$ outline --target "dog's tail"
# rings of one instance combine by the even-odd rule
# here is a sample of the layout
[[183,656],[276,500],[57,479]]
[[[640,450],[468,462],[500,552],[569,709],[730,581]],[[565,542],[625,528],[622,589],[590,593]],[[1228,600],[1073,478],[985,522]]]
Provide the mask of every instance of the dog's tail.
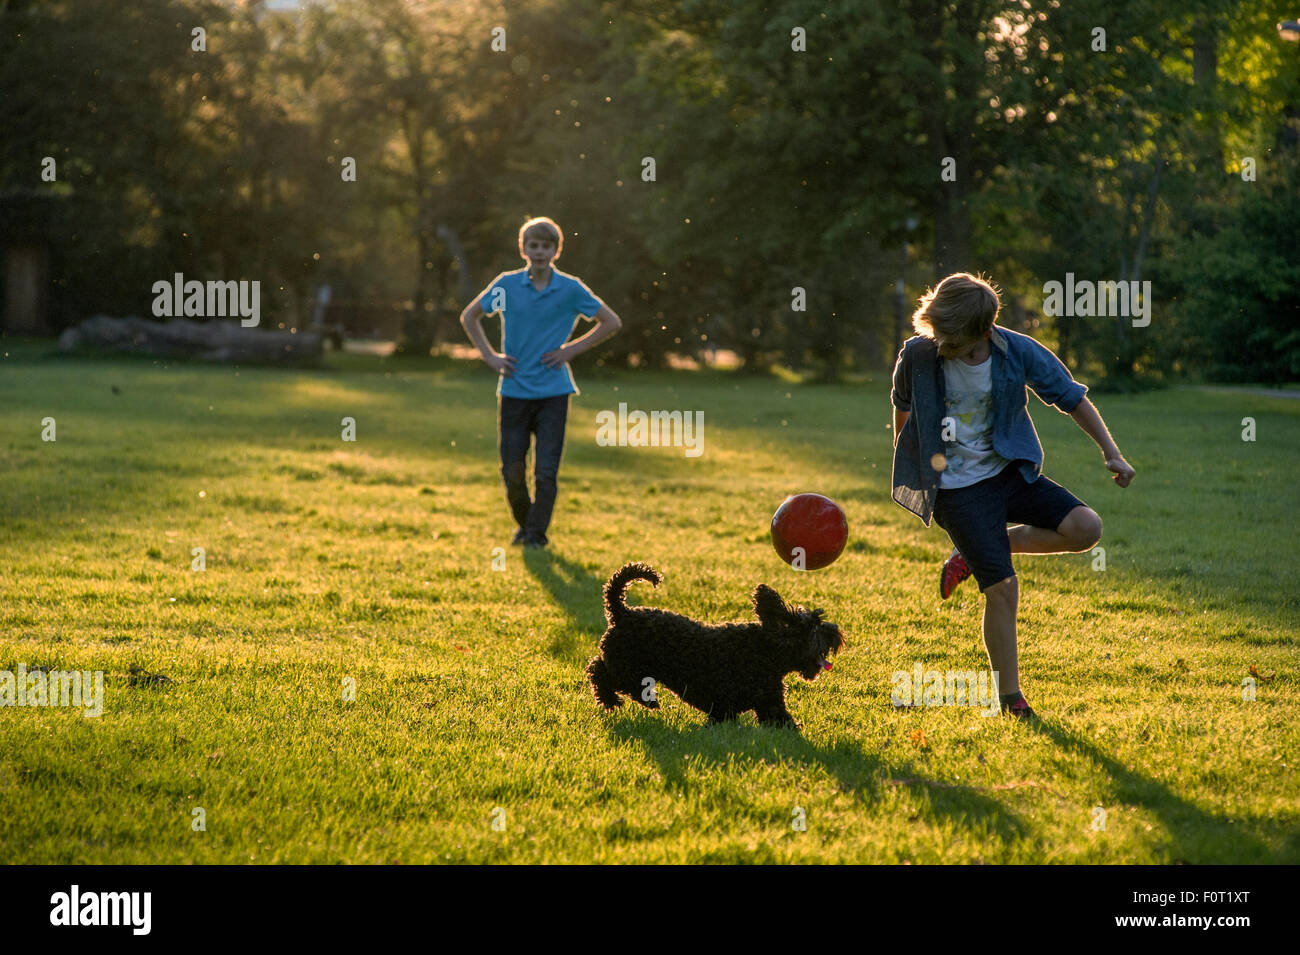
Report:
[[606,583],[603,590],[606,616],[611,625],[616,625],[628,609],[624,601],[627,585],[634,580],[646,580],[656,586],[662,581],[662,577],[656,570],[644,563],[633,562],[627,564],[614,573]]

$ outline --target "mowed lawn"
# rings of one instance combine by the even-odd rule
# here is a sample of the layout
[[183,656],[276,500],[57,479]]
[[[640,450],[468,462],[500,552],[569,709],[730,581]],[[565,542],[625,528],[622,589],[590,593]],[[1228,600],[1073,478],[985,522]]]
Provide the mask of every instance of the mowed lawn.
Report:
[[[326,369],[307,372],[51,357],[50,346],[8,342],[0,369],[0,666],[105,671],[104,713],[96,719],[66,708],[0,708],[0,859],[20,863],[357,862],[1300,862],[1298,585],[1294,499],[1300,464],[1300,401],[1179,391],[1095,399],[1138,475],[1127,491],[1113,486],[1091,441],[1066,417],[1030,398],[1051,474],[1103,514],[1106,570],[1090,554],[1020,559],[1022,684],[1043,721],[1034,727],[959,706],[897,709],[890,702],[895,670],[986,668],[974,582],[941,603],[936,584],[947,541],[889,500],[888,379],[831,387],[717,373],[597,372],[580,361],[550,551],[510,549],[511,524],[496,464],[494,380],[479,365],[334,357]],[[824,608],[849,640],[833,669],[811,684],[789,677],[790,706],[804,732],[758,728],[752,717],[718,728],[665,692],[659,712],[629,704],[610,716],[597,709],[582,672],[603,629],[600,585],[626,560],[647,560],[666,575],[663,587],[634,584],[630,598],[713,621],[753,618],[747,594],[766,581],[791,601]],[[771,514],[789,492],[827,493],[847,510],[851,545],[831,568],[799,574],[779,561],[767,537]],[[624,401],[631,409],[703,411],[704,450],[598,447],[595,415]],[[356,442],[341,441],[343,417],[356,419]],[[42,442],[42,419],[55,418],[57,441]],[[1245,416],[1256,420],[1256,441],[1241,440]],[[206,571],[192,570],[193,548],[205,548]],[[1254,667],[1257,698],[1242,700]]]

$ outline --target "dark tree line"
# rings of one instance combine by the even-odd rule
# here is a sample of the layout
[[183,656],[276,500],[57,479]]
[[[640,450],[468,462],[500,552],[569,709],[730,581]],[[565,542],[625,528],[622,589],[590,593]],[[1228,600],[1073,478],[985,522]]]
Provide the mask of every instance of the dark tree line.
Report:
[[[1,2],[0,223],[9,245],[39,243],[48,250],[53,330],[96,312],[148,314],[151,283],[179,271],[196,278],[261,278],[271,324],[306,322],[316,285],[329,282],[338,300],[397,315],[404,348],[417,354],[461,336],[454,316],[496,272],[518,266],[514,233],[525,216],[551,214],[567,231],[562,268],[582,276],[626,321],[601,360],[661,363],[671,354],[730,348],[755,369],[775,360],[818,377],[887,366],[896,342],[894,286],[905,265],[907,307],[927,284],[953,270],[985,270],[1004,288],[1008,320],[1057,345],[1069,362],[1120,387],[1191,374],[1226,380],[1286,380],[1300,374],[1296,238],[1300,199],[1300,45],[1283,41],[1274,26],[1295,11],[1259,0],[1077,0],[779,0],[761,5],[712,0],[580,0],[309,3],[296,12],[202,0],[142,0],[126,5],[74,0]],[[1152,282],[1153,322],[1143,329],[1118,319],[1044,316],[1043,285],[1070,272],[1091,280]],[[57,163],[56,181],[41,179],[45,156]]]

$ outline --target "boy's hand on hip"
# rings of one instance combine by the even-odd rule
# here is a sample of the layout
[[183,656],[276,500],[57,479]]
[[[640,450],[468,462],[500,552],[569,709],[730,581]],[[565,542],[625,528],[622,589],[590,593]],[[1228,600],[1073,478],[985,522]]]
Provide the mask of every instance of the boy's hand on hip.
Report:
[[486,359],[486,362],[493,371],[505,377],[511,377],[515,370],[515,364],[516,360],[512,357],[504,354],[495,354]]
[[542,361],[545,366],[550,369],[556,369],[567,363],[573,356],[567,346],[545,353],[542,357]]
[[1106,465],[1110,471],[1114,472],[1113,481],[1122,488],[1128,486],[1135,475],[1135,470],[1121,455],[1117,454],[1106,459]]

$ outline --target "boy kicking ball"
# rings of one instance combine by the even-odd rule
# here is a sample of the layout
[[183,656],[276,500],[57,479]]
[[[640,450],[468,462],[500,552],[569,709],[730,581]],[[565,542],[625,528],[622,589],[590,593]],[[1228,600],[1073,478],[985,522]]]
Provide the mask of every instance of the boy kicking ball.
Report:
[[1019,686],[1016,625],[1019,591],[1011,554],[1075,553],[1090,550],[1101,538],[1101,517],[1069,491],[1042,475],[1043,452],[1028,412],[1026,387],[1070,417],[1096,442],[1117,485],[1127,487],[1134,476],[1086,392],[1052,352],[1028,336],[994,325],[1000,305],[996,291],[987,282],[963,272],[949,276],[923,296],[912,320],[917,335],[906,342],[896,361],[891,396],[894,434],[893,499],[929,525],[931,517],[947,532],[955,547],[940,571],[940,593],[945,601],[962,581],[973,574],[985,599],[983,634],[992,670],[998,673],[1002,711],[1024,719],[1034,715]]
[[[553,220],[543,217],[529,220],[519,229],[519,253],[528,267],[500,274],[461,314],[460,322],[487,365],[499,375],[499,449],[508,502],[518,527],[512,543],[532,548],[544,548],[557,494],[558,471],[563,449],[570,395],[578,392],[567,362],[618,332],[621,319],[578,278],[550,267],[563,249],[562,232]],[[500,311],[503,324],[503,353],[491,348],[481,324],[484,316]],[[595,320],[597,326],[573,341],[567,341],[580,316]],[[534,497],[530,498],[525,465],[528,449],[534,440]]]

